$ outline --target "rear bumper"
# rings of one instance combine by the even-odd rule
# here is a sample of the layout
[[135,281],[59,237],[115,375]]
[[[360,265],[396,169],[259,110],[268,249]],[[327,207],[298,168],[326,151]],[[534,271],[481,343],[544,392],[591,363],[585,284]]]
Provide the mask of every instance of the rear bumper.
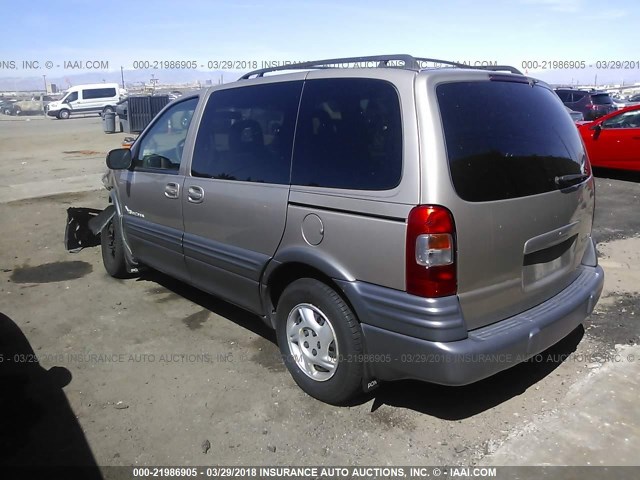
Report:
[[600,296],[604,281],[604,273],[600,266],[583,266],[579,277],[563,291],[536,307],[501,321],[469,332],[466,338],[454,341],[432,341],[369,324],[366,317],[361,317],[367,354],[369,374],[379,380],[416,379],[446,385],[464,385],[483,379],[528,359],[550,347],[566,336],[584,321],[593,310]]

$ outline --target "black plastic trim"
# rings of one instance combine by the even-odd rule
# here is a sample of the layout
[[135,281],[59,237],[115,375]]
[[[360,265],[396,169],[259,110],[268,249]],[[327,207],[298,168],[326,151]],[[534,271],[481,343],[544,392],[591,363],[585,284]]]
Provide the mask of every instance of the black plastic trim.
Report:
[[405,292],[360,281],[350,282],[336,281],[356,310],[358,317],[361,322],[394,332],[420,339],[441,342],[450,342],[467,338],[468,334],[457,295],[437,298],[425,298],[409,294]]
[[362,327],[366,342],[367,354],[377,355],[385,360],[371,364],[376,379],[384,380],[414,379],[447,385],[466,385],[490,376],[526,360],[552,346],[577,328],[592,311],[602,291],[604,280],[604,273],[601,267],[581,266],[582,271],[577,280],[564,290],[540,305],[502,321],[471,331],[467,339],[450,342],[434,342],[405,335],[364,323]]
[[168,250],[182,255],[182,233],[180,230],[146,221],[130,215],[123,215],[123,224],[126,235],[145,242],[150,245],[156,247],[162,247]]
[[255,282],[258,282],[262,271],[269,258],[267,255],[204,238],[196,235],[185,233],[183,239],[183,247],[185,257],[194,259],[204,264],[242,276]]

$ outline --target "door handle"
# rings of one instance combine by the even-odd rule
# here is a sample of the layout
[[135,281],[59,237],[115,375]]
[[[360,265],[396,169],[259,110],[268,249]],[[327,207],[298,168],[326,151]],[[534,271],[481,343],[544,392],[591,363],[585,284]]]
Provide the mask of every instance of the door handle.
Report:
[[640,140],[640,136],[633,136],[632,139],[635,140]]
[[164,194],[167,198],[173,199],[177,199],[179,196],[180,185],[174,182],[169,182],[165,187]]
[[204,196],[204,191],[201,187],[197,186],[190,186],[188,189],[188,193],[187,197],[189,202],[198,204],[203,202]]

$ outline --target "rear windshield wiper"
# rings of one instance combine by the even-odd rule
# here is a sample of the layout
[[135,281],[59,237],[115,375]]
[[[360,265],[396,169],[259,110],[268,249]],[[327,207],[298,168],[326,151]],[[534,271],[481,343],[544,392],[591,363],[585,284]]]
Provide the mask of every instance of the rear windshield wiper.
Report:
[[559,176],[555,176],[555,182],[558,187],[562,188],[578,184],[585,180],[589,178],[588,174],[581,173],[579,174],[571,174]]

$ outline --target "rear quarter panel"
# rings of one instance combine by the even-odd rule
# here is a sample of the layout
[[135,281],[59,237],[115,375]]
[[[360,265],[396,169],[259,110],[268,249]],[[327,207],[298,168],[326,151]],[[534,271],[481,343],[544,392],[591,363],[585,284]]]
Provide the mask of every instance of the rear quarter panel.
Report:
[[[415,108],[414,85],[415,72],[386,69],[332,69],[328,71],[314,71],[308,75],[307,79],[328,78],[379,78],[393,83],[400,97],[403,134],[403,166],[400,184],[394,189],[382,191],[364,191],[292,185],[291,190],[285,232],[276,260],[289,249],[302,249],[313,255],[321,255],[338,267],[348,280],[359,280],[399,290],[405,289],[405,245],[406,219],[410,210],[419,202],[420,182],[419,149]],[[317,215],[322,221],[324,233],[321,243],[314,245],[308,243],[303,234],[303,221],[309,215]]]

